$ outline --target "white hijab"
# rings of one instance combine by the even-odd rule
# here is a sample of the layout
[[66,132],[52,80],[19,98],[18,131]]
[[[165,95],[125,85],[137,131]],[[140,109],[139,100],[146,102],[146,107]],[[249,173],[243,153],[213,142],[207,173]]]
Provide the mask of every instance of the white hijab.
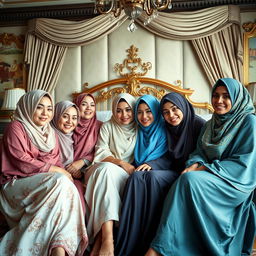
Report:
[[75,107],[77,111],[77,116],[79,116],[79,109],[73,102],[65,100],[67,101],[62,101],[57,103],[55,106],[55,112],[54,117],[51,123],[56,132],[57,132],[60,144],[61,153],[62,157],[62,162],[64,166],[65,166],[73,162],[74,156],[74,151],[73,144],[74,142],[72,137],[73,133],[74,132],[71,132],[67,134],[65,134],[59,130],[58,126],[58,122],[60,118],[64,113],[66,110],[72,107]]
[[44,126],[37,126],[33,121],[33,116],[40,101],[44,96],[48,96],[53,104],[52,96],[48,92],[41,90],[34,90],[27,93],[21,97],[17,104],[17,107],[14,114],[14,119],[22,123],[29,137],[34,145],[41,151],[46,152],[50,152],[55,147],[56,143],[56,138],[55,133],[49,122]]
[[136,100],[133,96],[127,93],[121,93],[114,98],[112,105],[112,116],[110,120],[102,125],[100,132],[100,137],[96,146],[96,150],[95,155],[94,162],[99,162],[109,156],[112,156],[116,158],[127,162],[132,163],[134,159],[134,150],[136,142],[137,132],[137,125],[134,121],[127,125],[120,124],[116,116],[117,105],[121,99],[124,99],[133,110],[133,114]]

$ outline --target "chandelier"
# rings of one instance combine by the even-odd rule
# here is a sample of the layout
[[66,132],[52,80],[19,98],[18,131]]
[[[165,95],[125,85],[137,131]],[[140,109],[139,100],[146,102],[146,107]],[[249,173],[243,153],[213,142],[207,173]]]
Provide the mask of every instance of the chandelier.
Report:
[[95,0],[95,13],[105,14],[112,13],[116,18],[120,15],[122,10],[124,10],[125,14],[129,17],[131,21],[127,29],[132,32],[136,30],[136,26],[134,20],[140,16],[144,11],[147,15],[147,19],[144,21],[144,25],[149,24],[152,20],[158,16],[158,11],[161,11],[167,8],[170,9],[172,8],[171,0]]

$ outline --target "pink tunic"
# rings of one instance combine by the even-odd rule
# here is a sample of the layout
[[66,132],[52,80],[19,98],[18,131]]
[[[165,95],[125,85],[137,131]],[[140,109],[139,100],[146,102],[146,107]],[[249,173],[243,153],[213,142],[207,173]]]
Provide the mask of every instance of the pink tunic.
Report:
[[18,121],[12,121],[6,129],[4,134],[2,146],[0,184],[4,184],[13,179],[31,176],[39,173],[48,172],[49,168],[53,165],[63,167],[60,160],[59,143],[57,138],[56,141],[56,146],[53,150],[49,152],[45,152],[39,151],[37,147],[33,145],[24,128],[22,124]]

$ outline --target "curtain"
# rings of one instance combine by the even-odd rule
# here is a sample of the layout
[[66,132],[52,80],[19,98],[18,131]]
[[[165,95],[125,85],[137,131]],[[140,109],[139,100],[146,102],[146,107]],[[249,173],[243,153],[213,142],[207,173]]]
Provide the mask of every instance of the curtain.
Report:
[[[205,53],[211,54],[209,58],[216,58],[217,55],[221,59],[225,59],[226,63],[218,62],[218,69],[226,70],[226,66],[235,70],[230,72],[241,79],[242,47],[240,31],[236,29],[231,29],[230,32],[221,32],[232,26],[239,27],[240,21],[239,22],[240,12],[239,7],[233,6],[218,6],[197,11],[174,13],[166,13],[160,12],[158,17],[152,21],[149,25],[145,26],[143,22],[147,19],[146,15],[142,15],[136,22],[152,33],[165,38],[176,40],[193,40],[193,44],[210,82],[220,75],[219,74],[209,61],[203,61],[205,58]],[[52,72],[52,67],[62,66],[65,53],[59,54],[65,51],[66,47],[71,47],[88,44],[110,33],[119,27],[127,18],[123,11],[119,18],[112,18],[111,14],[107,15],[100,15],[92,19],[81,21],[70,21],[50,19],[37,19],[30,21],[28,34],[25,49],[26,62],[30,64],[28,83],[28,91],[32,88],[43,88],[54,90],[59,73],[54,76],[47,74]],[[56,47],[56,56],[62,56],[63,60],[42,53],[45,46],[50,48],[50,44]],[[227,49],[226,42],[232,42],[228,47],[234,43],[238,48],[232,47],[229,56],[233,56],[232,60],[225,56]],[[36,66],[44,65],[49,62],[48,71],[41,68],[37,70]],[[202,41],[207,41],[209,37],[214,35],[214,41],[203,44]],[[210,46],[211,43],[220,42],[218,47]],[[37,75],[34,73],[44,70],[43,74]],[[42,48],[38,47],[40,40],[46,44],[41,43]],[[44,64],[36,65],[34,62],[39,62]],[[29,49],[31,46],[33,50],[33,54]],[[225,33],[225,42],[222,38]],[[38,59],[34,56],[41,56]],[[234,73],[237,68],[237,74]],[[45,82],[43,78],[47,78]],[[41,84],[38,80],[42,80]]]
[[48,42],[43,41],[39,39],[34,36],[29,34],[26,39],[26,46],[27,50],[25,53],[25,61],[29,66],[28,82],[28,86],[27,90],[30,91],[36,89],[41,89],[46,91],[52,94],[56,86],[57,81],[64,62],[64,59],[67,49],[66,47],[54,45]]
[[[159,13],[159,19],[155,19],[148,25],[143,27],[150,32],[168,39],[177,40],[190,40],[198,56],[210,84],[214,85],[217,79],[223,77],[231,77],[242,82],[243,51],[241,31],[240,30],[240,9],[236,6],[221,6],[219,7],[214,7],[191,12],[185,12],[175,13],[171,15],[167,13]],[[142,25],[146,19],[145,15],[139,19],[139,24]]]
[[63,65],[67,47],[72,47],[90,43],[110,33],[120,26],[127,18],[124,13],[117,19],[111,18],[111,15],[104,15],[98,16],[92,19],[78,22],[62,20],[48,19],[37,19],[29,21],[29,27],[25,44],[25,63],[29,65],[27,91],[37,89],[41,89],[51,93],[54,91]]
[[222,77],[230,77],[242,81],[243,52],[243,48],[241,40],[240,31],[240,27],[236,25],[233,25],[220,31],[219,33],[211,35],[207,37],[192,40],[192,43],[198,55],[203,68],[211,85],[214,85],[217,80]]
[[232,25],[233,23],[240,24],[240,11],[238,7],[234,6],[221,6],[217,7],[208,8],[196,11],[185,12],[171,13],[166,13],[160,12],[157,18],[152,20],[146,27],[143,22],[147,19],[147,15],[145,14],[140,17],[137,22],[147,30],[154,34],[168,39],[175,40],[192,40],[211,35],[220,31]]

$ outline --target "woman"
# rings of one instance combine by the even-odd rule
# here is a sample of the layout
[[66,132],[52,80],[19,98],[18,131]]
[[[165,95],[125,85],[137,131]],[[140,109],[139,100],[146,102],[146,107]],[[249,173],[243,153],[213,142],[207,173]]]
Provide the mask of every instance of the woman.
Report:
[[76,98],[75,103],[78,107],[80,112],[80,119],[77,126],[74,131],[73,135],[74,145],[74,161],[66,166],[67,170],[76,178],[81,178],[82,174],[81,171],[82,167],[84,169],[91,165],[91,163],[93,160],[95,148],[95,145],[97,141],[99,132],[102,122],[98,121],[96,117],[96,104],[93,95],[89,94],[83,93]]
[[256,118],[254,114],[254,108],[248,92],[242,84],[231,78],[218,79],[212,90],[212,103],[214,110],[213,118],[207,122],[200,135],[196,151],[192,155],[186,163],[187,167],[172,187],[166,199],[160,225],[157,234],[152,243],[151,248],[146,255],[199,255],[235,255],[250,255],[256,230],[256,220],[255,207],[252,201],[253,191],[256,186],[256,174],[255,170],[256,162]]
[[96,147],[94,162],[95,163],[87,172],[85,176],[86,186],[85,198],[88,206],[88,233],[92,243],[94,239],[94,245],[90,255],[103,255],[114,256],[113,233],[113,228],[114,222],[119,222],[119,217],[122,193],[127,179],[135,169],[132,163],[134,159],[133,156],[137,133],[137,129],[135,124],[133,111],[135,103],[134,97],[126,93],[121,93],[113,99],[112,110],[113,115],[110,120],[103,124],[100,130],[100,135]]
[[[59,139],[61,156],[62,164],[66,166],[73,162],[74,156],[74,148],[73,146],[74,142],[72,136],[74,130],[77,126],[79,118],[79,110],[77,106],[73,103],[69,101],[60,101],[55,106],[55,112],[54,117],[51,122],[52,126],[55,130],[57,134]],[[78,179],[76,177],[72,177],[77,188],[79,193],[84,213],[85,213],[85,204],[84,193],[85,191],[83,183]]]
[[[194,150],[200,130],[204,123],[204,120],[194,114],[193,107],[184,97],[177,93],[169,93],[162,98],[160,106],[156,98],[149,95],[142,96],[137,102],[135,110],[136,116],[136,120],[139,126],[138,138],[135,149],[135,161],[138,172],[133,173],[128,180],[124,197],[123,202],[121,218],[116,240],[115,255],[126,256],[144,255],[148,249],[156,231],[160,219],[163,202],[166,195],[171,185],[179,175],[184,168],[185,161],[190,153]],[[161,111],[165,120],[164,124]]]
[[0,255],[66,255],[82,255],[87,245],[87,237],[82,209],[79,196],[73,182],[70,174],[62,168],[59,156],[59,146],[55,131],[50,127],[50,122],[53,116],[53,102],[51,97],[47,92],[40,90],[37,90],[26,93],[19,101],[14,116],[14,121],[10,123],[4,134],[1,159],[1,170],[0,181],[1,185],[0,194],[0,206],[11,230],[0,240]]

